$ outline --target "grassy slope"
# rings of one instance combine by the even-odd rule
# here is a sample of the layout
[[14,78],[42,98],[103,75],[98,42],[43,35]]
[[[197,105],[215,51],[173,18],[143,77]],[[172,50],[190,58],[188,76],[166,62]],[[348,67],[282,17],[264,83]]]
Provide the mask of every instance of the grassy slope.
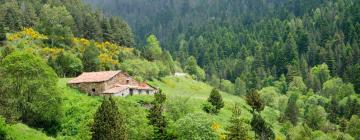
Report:
[[47,136],[43,133],[34,129],[28,127],[28,126],[18,123],[20,124],[10,125],[9,125],[5,131],[6,131],[7,136],[8,136],[13,140],[52,140],[53,138]]
[[[86,127],[81,127],[89,124],[92,120],[93,115],[100,104],[101,97],[91,97],[84,94],[75,89],[68,87],[65,83],[70,79],[60,79],[58,85],[63,92],[62,93],[63,104],[62,108],[64,112],[62,122],[62,127],[66,129],[58,135],[65,135],[70,137],[57,137],[61,139],[81,139],[81,135],[75,135],[75,134],[87,132]],[[202,82],[195,81],[189,78],[168,76],[159,80],[150,81],[149,84],[161,88],[169,99],[175,99],[178,97],[190,98],[189,102],[193,106],[195,111],[201,111],[202,104],[206,101],[213,87],[210,86]],[[228,120],[231,115],[231,107],[236,103],[240,104],[243,109],[242,113],[246,119],[250,119],[252,115],[246,110],[250,108],[242,98],[222,92],[223,99],[225,102],[225,108],[217,115],[212,116],[216,122],[220,124],[223,128],[227,125]],[[30,128],[22,124],[17,124],[9,127],[7,134],[16,140],[41,140],[54,139],[47,136],[41,132]],[[126,100],[131,100],[135,101],[142,100],[150,101],[154,98],[150,96],[134,96],[132,97],[126,97]]]
[[[210,86],[202,82],[196,81],[189,78],[183,77],[178,77],[171,76],[160,79],[162,81],[157,80],[149,82],[149,84],[162,89],[164,93],[166,93],[169,98],[184,97],[189,97],[192,105],[195,109],[195,111],[201,111],[202,104],[205,103],[213,87]],[[228,120],[231,116],[231,109],[234,105],[236,103],[242,106],[243,109],[242,112],[246,119],[250,119],[250,113],[246,110],[250,108],[249,107],[244,99],[227,93],[221,92],[221,94],[225,103],[225,106],[218,115],[214,115],[215,120],[223,126],[227,124]]]

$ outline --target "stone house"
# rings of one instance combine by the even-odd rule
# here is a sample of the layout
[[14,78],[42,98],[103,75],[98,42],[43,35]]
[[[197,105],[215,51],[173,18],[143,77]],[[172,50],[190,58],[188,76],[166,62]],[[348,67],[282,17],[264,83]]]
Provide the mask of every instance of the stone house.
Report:
[[156,89],[148,85],[148,84],[137,81],[127,74],[121,71],[103,71],[101,72],[84,72],[79,76],[69,81],[68,80],[68,85],[72,87],[76,88],[93,96],[124,96],[142,94],[148,95],[157,93]]

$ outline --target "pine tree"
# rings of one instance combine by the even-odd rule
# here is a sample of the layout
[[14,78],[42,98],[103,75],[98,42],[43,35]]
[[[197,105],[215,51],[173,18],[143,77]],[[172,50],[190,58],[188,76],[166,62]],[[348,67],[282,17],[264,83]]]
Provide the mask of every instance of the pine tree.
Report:
[[254,112],[253,115],[253,120],[252,118],[250,125],[251,123],[252,128],[256,135],[256,139],[265,140],[273,140],[275,139],[275,135],[271,128],[259,114]]
[[247,104],[249,104],[253,110],[252,110],[253,112],[256,111],[260,112],[261,111],[264,109],[264,104],[260,97],[260,95],[256,90],[252,90],[246,97]]
[[230,126],[226,128],[229,133],[227,135],[227,139],[230,140],[247,140],[248,138],[248,129],[245,125],[244,121],[240,118],[241,114],[241,110],[239,106],[236,103],[233,109],[232,116],[229,122],[230,122]]
[[288,104],[286,109],[285,112],[285,118],[290,121],[293,125],[297,125],[299,113],[299,109],[296,103],[297,99],[297,95],[295,94],[291,94],[288,100]]
[[126,127],[120,113],[119,114],[118,108],[115,102],[112,98],[113,97],[104,97],[104,98],[101,105],[98,109],[95,115],[94,119],[94,123],[92,129],[93,134],[92,135],[92,140],[124,140],[128,139]]
[[337,117],[339,113],[339,108],[337,100],[333,97],[331,100],[330,104],[327,109],[328,114],[329,112],[328,119],[331,121],[329,122],[336,123],[338,122]]
[[154,128],[154,139],[158,140],[162,140],[166,139],[167,134],[166,129],[167,124],[165,118],[165,117],[163,114],[164,106],[163,108],[163,103],[164,103],[166,99],[166,95],[162,93],[161,89],[160,92],[156,94],[155,95],[155,99],[152,103],[152,106],[147,117],[150,121],[149,124],[153,126]]
[[222,108],[224,107],[224,102],[221,95],[218,90],[214,88],[211,92],[209,98],[207,100],[210,104],[214,106],[218,111]]

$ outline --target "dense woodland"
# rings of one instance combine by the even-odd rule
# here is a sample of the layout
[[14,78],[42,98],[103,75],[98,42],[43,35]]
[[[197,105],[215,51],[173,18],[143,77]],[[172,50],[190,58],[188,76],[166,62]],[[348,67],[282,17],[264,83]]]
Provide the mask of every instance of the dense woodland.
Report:
[[[298,140],[309,139],[331,139],[360,140],[360,0],[354,0],[251,0],[168,0],[84,0],[94,6],[86,5],[80,0],[0,0],[0,139],[38,139],[40,135],[30,138],[20,129],[13,129],[24,125],[46,137],[60,139],[91,139],[95,140],[114,139],[161,139],[199,140],[220,139],[238,140],[257,139],[265,140],[280,139]],[[123,70],[141,81],[145,81],[159,88],[159,93],[152,97],[90,97],[65,85],[68,78],[77,76],[83,72],[100,71],[106,70]],[[189,74],[184,77],[172,76],[176,72]]]
[[306,85],[317,91],[321,88],[313,78],[309,70],[314,66],[325,63],[328,65],[332,77],[341,77],[344,81],[353,83],[359,93],[358,79],[360,55],[359,44],[360,22],[359,7],[359,0],[333,0],[329,1],[315,0],[275,0],[267,1],[229,0],[225,1],[213,0],[196,0],[192,1],[186,0],[171,1],[159,0],[150,1],[138,0],[109,0],[105,2],[100,0],[86,0],[100,6],[108,13],[124,17],[134,29],[140,44],[144,42],[144,36],[153,33],[159,37],[163,48],[171,52],[174,58],[184,66],[190,56],[194,56],[198,64],[207,72],[207,79],[214,80],[220,78],[230,80],[233,84],[237,78],[247,82],[248,90],[255,88],[259,89],[264,86],[266,79],[279,79],[283,73],[286,77],[287,81],[291,81],[293,76],[301,76],[306,81]]

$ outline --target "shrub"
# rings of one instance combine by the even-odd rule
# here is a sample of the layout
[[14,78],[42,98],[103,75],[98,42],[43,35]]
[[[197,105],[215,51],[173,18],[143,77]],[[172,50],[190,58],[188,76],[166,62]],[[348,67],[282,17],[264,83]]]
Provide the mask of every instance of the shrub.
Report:
[[205,114],[201,113],[198,113],[194,114],[189,114],[185,116],[185,117],[178,120],[175,125],[176,132],[176,136],[177,136],[179,140],[213,140],[218,139],[218,137],[211,127],[213,123],[211,119]]

